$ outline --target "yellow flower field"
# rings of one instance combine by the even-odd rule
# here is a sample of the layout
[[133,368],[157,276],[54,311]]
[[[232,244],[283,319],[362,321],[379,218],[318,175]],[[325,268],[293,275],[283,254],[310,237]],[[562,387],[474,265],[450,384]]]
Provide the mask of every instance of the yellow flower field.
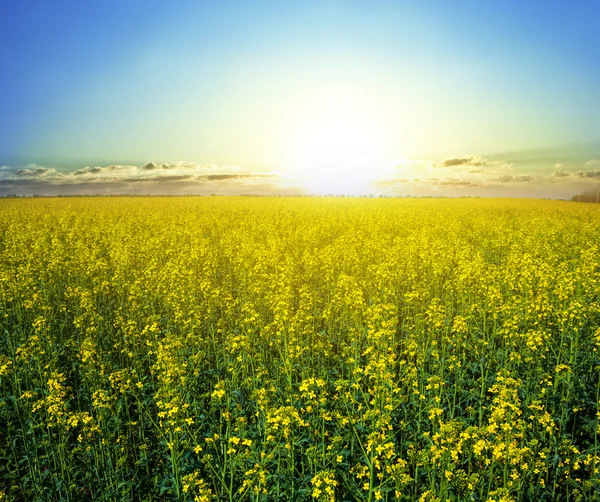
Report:
[[287,198],[203,197],[199,198],[85,198],[0,200],[0,499],[29,501],[130,500],[374,500],[469,501],[593,500],[600,488],[600,206],[542,200]]

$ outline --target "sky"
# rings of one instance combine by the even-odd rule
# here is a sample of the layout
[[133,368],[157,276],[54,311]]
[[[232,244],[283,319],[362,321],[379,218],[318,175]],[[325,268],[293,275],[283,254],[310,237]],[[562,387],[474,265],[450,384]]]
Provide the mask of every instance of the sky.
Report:
[[3,42],[0,46],[0,194],[343,194],[534,197],[569,198],[575,193],[600,188],[600,3],[596,1],[347,1],[200,1],[106,0],[68,1],[6,0],[0,3]]

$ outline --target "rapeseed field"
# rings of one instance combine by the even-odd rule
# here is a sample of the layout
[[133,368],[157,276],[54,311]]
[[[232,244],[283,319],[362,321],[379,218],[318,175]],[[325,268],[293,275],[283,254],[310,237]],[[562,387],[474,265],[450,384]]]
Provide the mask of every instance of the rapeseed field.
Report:
[[559,201],[458,199],[446,200],[203,197],[199,198],[92,198],[0,200],[0,500],[36,501],[133,500],[224,501],[309,500],[504,501],[597,500],[600,486],[600,207]]

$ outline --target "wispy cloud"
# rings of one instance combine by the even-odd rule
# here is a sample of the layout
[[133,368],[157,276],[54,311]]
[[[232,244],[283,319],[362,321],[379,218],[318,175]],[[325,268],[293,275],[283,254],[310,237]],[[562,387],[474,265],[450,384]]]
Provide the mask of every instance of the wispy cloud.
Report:
[[520,175],[516,176],[508,175],[504,175],[496,178],[492,178],[487,181],[492,183],[496,182],[501,183],[520,183],[536,181],[534,177],[529,175]]
[[429,178],[428,181],[432,186],[449,187],[474,187],[481,186],[481,182],[470,180],[458,178],[450,178],[445,178],[441,179],[435,178]]

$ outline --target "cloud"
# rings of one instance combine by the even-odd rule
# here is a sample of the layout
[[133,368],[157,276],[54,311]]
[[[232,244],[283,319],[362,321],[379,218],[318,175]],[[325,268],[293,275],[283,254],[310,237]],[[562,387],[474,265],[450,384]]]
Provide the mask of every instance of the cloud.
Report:
[[[203,193],[208,190],[217,193],[259,193],[259,187],[271,186],[270,191],[277,193],[277,188],[273,183],[277,177],[275,173],[249,171],[237,166],[183,162],[174,162],[164,163],[149,162],[139,165],[128,165],[88,166],[69,172],[58,172],[55,168],[33,165],[21,167],[0,166],[0,196],[10,193],[29,195],[37,193],[45,195],[70,194],[76,193],[87,194],[102,193],[106,194],[133,193],[173,194],[186,193]],[[270,177],[273,181],[264,181]]]
[[[148,162],[139,166],[131,165],[121,165],[97,166],[93,167],[87,166],[67,174],[66,176],[111,177],[120,177],[120,179],[124,179],[129,176],[140,176],[152,178],[161,176],[160,171],[180,172],[187,171],[197,171],[199,172],[219,166],[212,164],[200,164],[185,162],[164,163],[160,164],[153,162]],[[221,167],[226,168],[226,166]]]
[[168,175],[153,177],[134,177],[124,178],[117,180],[126,183],[153,183],[176,182],[186,180],[190,180],[195,179],[193,175],[187,174],[189,175]]
[[490,160],[484,157],[473,155],[457,157],[448,158],[444,160],[430,163],[433,168],[452,170],[456,170],[457,169],[468,174],[479,174],[483,172],[492,173],[500,173],[512,170],[513,162],[502,160]]
[[200,164],[188,162],[169,162],[161,164],[160,168],[165,170],[180,169],[187,169],[202,170],[206,169],[219,168],[219,166],[215,164]]
[[377,181],[376,185],[385,188],[392,188],[396,187],[409,188],[417,188],[421,189],[425,188],[433,188],[437,189],[442,188],[471,188],[483,186],[486,183],[476,180],[454,177],[442,178],[432,177],[426,179],[416,178],[396,178]]
[[588,180],[600,180],[600,170],[590,170],[586,171],[579,171],[575,172],[565,171],[555,171],[552,175],[547,178],[551,181],[556,181],[557,178],[575,180],[573,179]]
[[193,178],[193,175],[171,175],[167,176],[162,176],[158,179],[162,182],[170,182],[188,180]]
[[[253,194],[302,193],[301,189],[286,180],[285,172],[269,171],[251,171],[235,165],[202,164],[191,162],[149,162],[133,165],[114,164],[103,166],[87,166],[67,172],[48,166],[32,165],[16,166],[0,166],[0,196],[12,193],[23,195],[97,194]],[[399,176],[375,181],[373,186],[388,194],[468,195],[537,193],[541,196],[549,190],[555,193],[575,187],[595,186],[600,180],[600,169],[584,169],[576,172],[563,169],[539,171],[534,175],[522,170],[512,171],[510,163],[500,160],[491,161],[483,157],[471,155],[446,159],[436,164],[428,161],[418,161],[420,169],[404,169],[397,172]],[[405,161],[405,166],[418,163]]]
[[[21,187],[38,186],[40,180],[34,179],[29,179],[4,179],[0,180],[0,188],[5,186],[10,187],[12,186],[17,187]],[[46,184],[48,183],[43,183]]]
[[449,158],[439,162],[432,164],[436,167],[444,167],[469,166],[479,167],[485,165],[488,161],[487,159],[477,156],[467,156],[461,157]]
[[96,167],[91,167],[87,166],[83,168],[75,171],[71,173],[73,176],[80,176],[92,174],[97,174],[108,168]]
[[508,183],[517,183],[530,182],[535,180],[535,178],[529,175],[522,175],[516,176],[508,175],[504,175],[496,178],[492,178],[488,180],[489,182]]
[[588,160],[583,164],[586,166],[592,166],[600,164],[600,160],[598,159],[593,158]]
[[427,181],[429,181],[431,185],[445,187],[474,187],[479,186],[482,184],[476,181],[458,178],[447,178],[441,179],[435,178],[431,178]]
[[[544,162],[543,165],[520,165],[513,170],[513,163],[502,160],[492,160],[473,155],[449,158],[439,162],[429,162],[419,178],[414,170],[415,177],[406,176],[381,180],[376,183],[377,187],[391,195],[454,196],[548,197],[561,198],[569,197],[576,191],[588,187],[597,187],[600,180],[600,168],[572,171],[563,164],[555,161]],[[427,172],[430,177],[422,175]],[[594,161],[587,165],[595,165]],[[407,173],[402,170],[402,176]],[[435,175],[442,172],[441,176]]]
[[204,179],[210,181],[214,181],[231,180],[247,178],[252,177],[262,177],[265,175],[239,174],[217,174],[213,175],[198,176],[198,179]]
[[600,170],[591,170],[589,171],[579,171],[575,173],[575,175],[581,178],[591,178],[593,179],[600,178]]
[[29,177],[44,176],[55,173],[57,172],[54,168],[36,167],[34,168],[28,168],[15,170],[14,173],[15,175],[20,176]]

